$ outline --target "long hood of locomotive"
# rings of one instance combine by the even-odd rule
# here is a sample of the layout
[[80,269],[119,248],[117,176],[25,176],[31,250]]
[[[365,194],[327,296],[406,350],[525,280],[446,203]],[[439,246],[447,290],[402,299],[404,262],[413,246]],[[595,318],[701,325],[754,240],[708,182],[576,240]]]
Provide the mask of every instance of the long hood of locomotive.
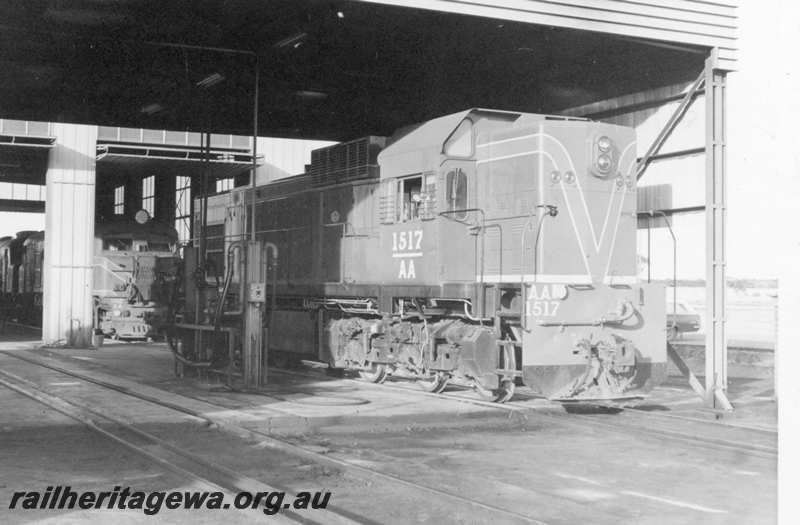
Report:
[[[485,281],[528,281],[585,284],[597,283],[614,284],[636,282],[636,144],[633,130],[619,126],[573,121],[541,121],[538,125],[490,134],[478,142],[477,149],[477,180],[487,198],[487,216],[501,217],[530,215],[537,205],[536,218],[529,222],[528,232],[522,232],[523,220],[507,223],[504,232],[486,230],[489,243]],[[597,141],[602,137],[609,139],[612,165],[605,174],[598,171],[596,164],[598,156]],[[554,206],[558,212],[555,217],[545,216],[543,206]],[[515,257],[514,250],[522,250],[524,245],[524,253]],[[528,236],[525,243],[520,242],[522,234]]]

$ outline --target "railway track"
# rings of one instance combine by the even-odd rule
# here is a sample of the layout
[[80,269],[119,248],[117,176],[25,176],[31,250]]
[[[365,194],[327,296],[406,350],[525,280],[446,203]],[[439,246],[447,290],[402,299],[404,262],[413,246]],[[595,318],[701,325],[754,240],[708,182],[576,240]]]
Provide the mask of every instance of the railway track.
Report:
[[[591,426],[613,432],[677,441],[690,446],[743,453],[760,457],[773,458],[778,457],[776,433],[765,430],[748,428],[675,415],[655,413],[632,408],[619,412],[612,421],[608,417],[611,411],[619,411],[619,408],[600,405],[583,407],[595,410],[596,414],[574,413],[564,413],[561,405],[547,405],[536,407],[518,402],[500,404],[453,393],[429,393],[415,388],[412,383],[392,382],[377,384],[345,378],[344,381],[375,389],[391,389],[437,399],[445,399],[502,411],[525,418],[532,414],[558,424],[575,427]],[[4,354],[78,378],[114,390],[191,415],[198,415],[182,406],[127,390],[123,387],[55,366],[11,352],[0,351]],[[320,379],[320,374],[272,368],[273,372],[307,378]],[[675,428],[675,422],[702,427],[699,431],[687,431]],[[712,437],[732,431],[743,434],[743,438],[737,440],[726,437]],[[752,443],[751,438],[761,443]]]
[[[424,396],[455,401],[523,415],[536,414],[536,417],[545,418],[563,425],[589,425],[617,432],[668,439],[681,442],[692,446],[710,447],[769,458],[777,458],[777,433],[768,430],[751,428],[734,425],[727,425],[695,418],[649,412],[634,407],[625,409],[624,420],[617,419],[610,421],[606,416],[615,411],[622,411],[617,407],[611,407],[600,404],[592,405],[583,405],[584,410],[593,410],[598,413],[592,415],[576,413],[556,413],[557,410],[563,410],[560,405],[536,407],[513,401],[501,404],[449,393],[428,393],[415,388],[411,384],[402,387],[400,383],[375,384],[353,379],[344,379],[378,389],[393,389]],[[706,433],[717,434],[734,431],[754,437],[763,442],[773,440],[773,444],[747,442],[742,439],[738,440],[710,437]],[[687,432],[664,427],[676,422],[705,427],[701,432]],[[279,373],[319,379],[318,375],[279,369]]]
[[[179,474],[228,492],[270,492],[278,490],[261,481],[243,476],[222,465],[188,452],[150,432],[145,431],[119,417],[98,411],[87,405],[52,393],[40,385],[4,370],[0,370],[0,384],[16,392],[62,413],[84,424],[95,431]],[[0,351],[4,355],[44,368],[129,397],[195,418],[199,424],[217,427],[240,437],[257,440],[271,449],[365,477],[372,481],[412,490],[427,498],[433,496],[460,506],[487,513],[510,523],[547,524],[539,519],[396,476],[324,454],[259,431],[247,428],[216,417],[212,417],[176,403],[168,402],[92,376],[40,361],[14,352]],[[285,520],[293,523],[372,524],[370,520],[346,510],[329,506],[320,522],[286,509],[280,516]]]
[[[222,466],[192,455],[150,433],[141,430],[121,420],[68,401],[60,397],[49,394],[33,383],[8,372],[0,370],[0,385],[42,404],[83,424],[92,430],[124,446],[172,472],[199,483],[203,489],[228,493],[242,491],[257,492],[278,490],[261,482],[244,477]],[[279,523],[308,523],[306,520],[287,512],[278,518]],[[353,523],[352,521],[337,519],[341,517],[333,514],[332,518],[335,523]]]

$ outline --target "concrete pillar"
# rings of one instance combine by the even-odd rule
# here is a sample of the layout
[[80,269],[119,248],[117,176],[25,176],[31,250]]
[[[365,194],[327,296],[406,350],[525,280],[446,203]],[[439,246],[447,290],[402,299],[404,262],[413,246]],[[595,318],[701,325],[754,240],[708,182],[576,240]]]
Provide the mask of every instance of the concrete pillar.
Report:
[[52,133],[56,138],[55,147],[50,152],[46,177],[45,248],[43,295],[43,339],[45,343],[63,342],[69,345],[84,347],[90,345],[93,322],[92,300],[95,208],[95,168],[97,127],[93,126],[53,123]]

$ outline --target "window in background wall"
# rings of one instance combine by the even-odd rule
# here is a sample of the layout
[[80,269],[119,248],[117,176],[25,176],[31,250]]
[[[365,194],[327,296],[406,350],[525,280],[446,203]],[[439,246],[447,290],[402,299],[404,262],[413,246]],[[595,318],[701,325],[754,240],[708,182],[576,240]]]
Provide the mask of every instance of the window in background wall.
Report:
[[191,179],[187,176],[176,176],[176,186],[175,229],[177,230],[179,243],[183,245],[187,243],[190,239],[191,203]]
[[125,186],[119,186],[114,189],[114,215],[124,215],[124,206]]
[[154,215],[154,208],[155,176],[150,176],[142,179],[142,209],[146,210],[152,218]]
[[225,178],[216,180],[216,193],[221,193],[233,189],[234,185],[234,178]]
[[33,201],[45,201],[45,186],[41,185],[35,185],[4,182],[0,182],[0,199],[26,200]]

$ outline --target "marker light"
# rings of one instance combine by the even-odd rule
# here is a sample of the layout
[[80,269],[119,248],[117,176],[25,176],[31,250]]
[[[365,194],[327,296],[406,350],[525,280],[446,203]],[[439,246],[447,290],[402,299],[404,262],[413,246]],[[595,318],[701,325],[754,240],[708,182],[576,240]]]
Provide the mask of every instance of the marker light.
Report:
[[564,178],[565,182],[569,184],[573,184],[575,181],[575,174],[571,171],[567,171],[565,174]]
[[604,174],[609,172],[612,166],[612,160],[610,156],[605,154],[600,154],[597,159],[596,164],[599,171]]
[[601,136],[597,141],[597,146],[599,150],[605,153],[609,151],[612,147],[612,143],[610,139],[606,136]]
[[556,183],[560,182],[561,178],[561,174],[557,171],[553,171],[550,176],[551,180],[551,182]]

